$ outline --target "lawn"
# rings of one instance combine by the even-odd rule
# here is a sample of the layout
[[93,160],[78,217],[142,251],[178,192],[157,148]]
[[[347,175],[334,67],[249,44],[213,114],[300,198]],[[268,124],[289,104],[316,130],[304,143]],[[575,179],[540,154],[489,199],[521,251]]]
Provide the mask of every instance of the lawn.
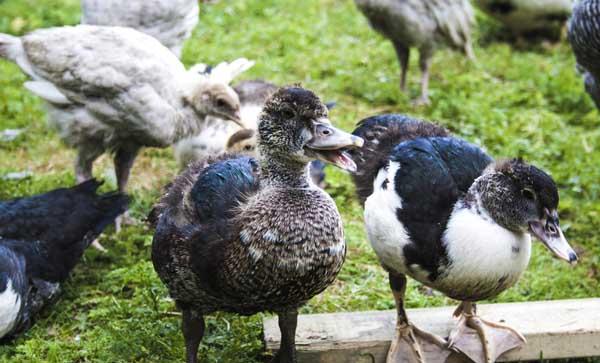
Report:
[[[200,23],[185,48],[182,59],[187,66],[198,62],[215,63],[243,56],[257,61],[255,66],[240,78],[262,78],[281,84],[299,83],[316,91],[325,100],[338,101],[330,116],[334,123],[348,131],[363,117],[386,112],[404,113],[437,121],[468,140],[486,148],[494,157],[520,156],[550,172],[560,187],[561,200],[560,211],[566,236],[581,256],[576,268],[552,258],[547,250],[537,242],[529,268],[518,285],[493,300],[503,302],[593,297],[600,297],[600,200],[600,116],[585,93],[568,44],[532,44],[518,48],[497,40],[503,29],[479,15],[475,64],[468,61],[460,54],[445,49],[438,52],[433,61],[431,85],[432,105],[415,109],[409,101],[419,95],[416,51],[412,53],[408,96],[398,90],[398,67],[392,45],[372,31],[351,0],[224,0],[201,6]],[[132,210],[140,224],[126,227],[117,235],[111,227],[100,239],[108,251],[107,255],[90,248],[68,282],[59,303],[43,315],[28,333],[9,345],[0,347],[0,362],[183,362],[184,350],[177,311],[149,261],[152,232],[142,221],[164,186],[178,172],[170,149],[146,149],[134,166],[130,189],[134,199]],[[26,128],[26,132],[10,143],[0,143],[0,175],[28,170],[33,174],[25,180],[0,180],[0,200],[74,184],[72,165],[75,153],[61,144],[55,133],[46,126],[43,103],[21,87],[26,78],[14,64],[0,60],[0,128]],[[347,260],[337,282],[303,308],[301,313],[393,309],[387,279],[365,237],[361,207],[356,200],[349,174],[328,168],[328,191],[335,199],[344,218],[348,247]],[[250,318],[217,313],[207,319],[208,329],[200,351],[201,362],[263,362],[261,337],[261,314]],[[78,23],[79,17],[78,0],[0,0],[0,32],[22,34],[36,28]],[[437,306],[456,303],[411,283],[406,301],[409,307]],[[115,188],[112,166],[105,155],[96,166],[95,175],[106,180],[103,190]]]

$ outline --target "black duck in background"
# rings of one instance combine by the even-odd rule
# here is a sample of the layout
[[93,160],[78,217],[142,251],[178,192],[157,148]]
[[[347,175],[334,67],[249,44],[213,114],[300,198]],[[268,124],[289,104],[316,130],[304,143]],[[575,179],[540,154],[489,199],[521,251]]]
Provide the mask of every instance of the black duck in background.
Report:
[[341,219],[335,204],[329,195],[309,182],[308,167],[311,160],[318,159],[352,171],[357,167],[343,149],[362,146],[362,139],[334,128],[328,119],[327,109],[311,91],[298,87],[287,87],[279,90],[268,100],[260,117],[259,130],[259,158],[255,159],[245,156],[227,155],[193,164],[174,181],[151,215],[156,227],[152,251],[154,267],[183,314],[182,325],[188,363],[197,362],[198,347],[204,333],[204,315],[218,310],[248,315],[269,310],[278,314],[283,342],[273,362],[296,362],[295,335],[298,308],[333,282],[343,264],[346,250]]
[[60,288],[60,284],[66,280],[88,246],[110,224],[127,209],[129,198],[122,193],[110,193],[99,195],[96,192],[101,183],[95,180],[90,180],[71,188],[63,188],[39,195],[0,202],[0,338],[8,340],[27,330],[40,310],[53,302]]
[[[366,228],[369,239],[383,266],[387,270],[397,309],[396,336],[389,350],[387,362],[423,362],[425,358],[422,344],[427,343],[427,354],[435,354],[439,360],[450,353],[450,349],[461,352],[477,363],[492,362],[505,351],[523,344],[524,338],[512,328],[484,320],[475,314],[474,302],[494,297],[516,283],[529,262],[532,234],[559,258],[574,263],[578,258],[567,242],[559,226],[558,211],[559,198],[557,188],[551,177],[543,171],[518,159],[495,161],[480,148],[450,135],[448,131],[437,125],[400,115],[383,115],[368,118],[360,122],[354,133],[365,140],[365,147],[351,151],[358,168],[354,178],[360,200],[364,203]],[[410,323],[404,309],[406,275],[461,302],[455,314],[460,317],[457,328],[451,333],[448,341],[421,330]],[[475,340],[464,330],[474,328],[482,340]]]
[[600,109],[600,0],[581,0],[576,3],[573,9],[573,13],[568,25],[568,37],[575,55],[578,67],[583,74],[586,90],[596,104],[596,107]]

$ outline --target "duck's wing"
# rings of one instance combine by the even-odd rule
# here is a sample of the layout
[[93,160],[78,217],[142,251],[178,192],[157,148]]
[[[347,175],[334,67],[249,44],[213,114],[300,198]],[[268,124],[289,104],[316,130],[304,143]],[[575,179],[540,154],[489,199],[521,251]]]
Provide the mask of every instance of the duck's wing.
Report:
[[20,42],[12,45],[13,49],[21,49],[19,57],[14,57],[22,68],[33,78],[33,82],[27,85],[29,89],[49,102],[60,105],[68,102],[83,105],[101,121],[115,127],[127,127],[134,133],[136,129],[145,130],[149,127],[143,123],[162,118],[166,122],[172,122],[179,117],[177,108],[183,97],[179,81],[187,77],[185,68],[173,54],[155,39],[132,29],[116,27],[81,26],[43,29],[35,31],[20,38]]
[[152,259],[156,270],[161,278],[170,288],[171,294],[177,299],[186,300],[187,290],[177,288],[182,285],[181,270],[189,269],[193,271],[196,279],[195,283],[207,289],[211,289],[211,282],[217,275],[226,247],[235,240],[240,228],[236,222],[237,212],[247,198],[251,198],[259,187],[259,169],[256,160],[249,157],[237,157],[223,156],[215,160],[205,160],[194,163],[174,180],[161,200],[154,208],[149,218],[157,228],[153,238]]
[[452,46],[463,49],[463,47],[471,42],[471,28],[475,22],[475,17],[473,8],[468,0],[434,0],[423,2],[426,9],[436,21],[438,31]]
[[396,194],[400,197],[401,207],[396,210],[397,217],[407,231],[412,243],[405,247],[404,253],[407,260],[420,265],[430,272],[435,272],[444,254],[441,237],[454,206],[458,199],[467,191],[474,181],[493,160],[479,148],[462,140],[450,137],[434,137],[432,138],[419,138],[404,142],[395,147],[391,154],[389,168],[395,170],[395,175],[391,176]]
[[12,247],[21,251],[27,258],[27,268],[30,276],[50,281],[63,281],[78,261],[86,248],[115,218],[126,210],[129,198],[121,193],[109,193],[101,195],[95,193],[101,183],[93,179],[71,188],[63,188],[39,195],[0,202],[0,237],[19,241],[11,243]]
[[386,165],[393,149],[399,143],[421,137],[448,136],[449,132],[444,128],[435,124],[398,114],[387,114],[367,118],[359,122],[353,134],[362,138],[365,142],[362,148],[353,149],[349,151],[357,165],[357,171],[353,176],[359,198],[362,203],[373,193],[373,183],[380,169]]
[[116,0],[82,0],[82,24],[130,27],[150,35],[161,41],[167,48],[180,48],[185,40],[190,36],[192,31],[198,23],[199,8],[197,0],[132,0],[128,1]]

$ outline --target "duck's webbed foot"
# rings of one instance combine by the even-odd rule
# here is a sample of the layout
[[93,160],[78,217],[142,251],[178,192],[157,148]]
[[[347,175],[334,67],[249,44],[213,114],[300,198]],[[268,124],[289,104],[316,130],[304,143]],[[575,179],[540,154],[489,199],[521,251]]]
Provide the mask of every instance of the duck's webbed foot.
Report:
[[[487,321],[476,315],[474,304],[470,302],[462,302],[453,314],[460,317],[456,328],[451,332],[449,340],[449,348],[464,354],[476,363],[491,363],[496,361],[498,357],[507,351],[522,346],[526,341],[522,334],[508,326],[493,322]],[[474,335],[471,329],[478,335]]]
[[[439,361],[445,361],[448,356],[451,352],[447,347],[447,342],[443,339],[431,333],[424,331],[409,323],[402,323],[396,325],[395,335],[388,352],[386,363],[425,363],[430,360]],[[435,359],[426,359],[429,357],[435,357]]]
[[138,221],[130,214],[129,209],[115,219],[115,231],[116,233],[120,233],[122,229],[123,226],[133,226],[138,225]]
[[390,272],[389,275],[390,283],[396,304],[397,314],[397,320],[395,334],[388,352],[386,363],[425,363],[428,361],[445,361],[448,356],[451,352],[447,347],[447,342],[443,339],[435,335],[420,329],[409,322],[404,309],[403,303],[406,286],[406,277],[402,274]]

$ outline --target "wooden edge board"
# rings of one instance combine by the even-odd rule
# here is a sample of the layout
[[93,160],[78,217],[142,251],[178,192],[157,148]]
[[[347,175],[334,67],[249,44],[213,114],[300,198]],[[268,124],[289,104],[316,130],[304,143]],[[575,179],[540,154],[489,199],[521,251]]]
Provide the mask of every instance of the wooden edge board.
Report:
[[[488,304],[478,305],[478,315],[489,321],[500,322],[514,328],[526,337],[527,344],[502,355],[497,361],[515,361],[524,360],[570,358],[600,356],[600,298],[528,302],[518,303]],[[299,363],[336,363],[340,362],[375,363],[383,363],[395,328],[395,311],[366,311],[356,312],[304,315],[299,316],[296,337]],[[407,313],[412,323],[424,330],[428,331],[443,337],[447,337],[457,321],[452,316],[455,307],[409,309]],[[265,346],[268,351],[276,351],[279,347],[280,333],[276,317],[270,317],[263,320]],[[462,355],[454,354],[440,362],[460,362],[465,360]],[[434,357],[426,362],[436,361]],[[473,339],[477,339],[473,331]]]

